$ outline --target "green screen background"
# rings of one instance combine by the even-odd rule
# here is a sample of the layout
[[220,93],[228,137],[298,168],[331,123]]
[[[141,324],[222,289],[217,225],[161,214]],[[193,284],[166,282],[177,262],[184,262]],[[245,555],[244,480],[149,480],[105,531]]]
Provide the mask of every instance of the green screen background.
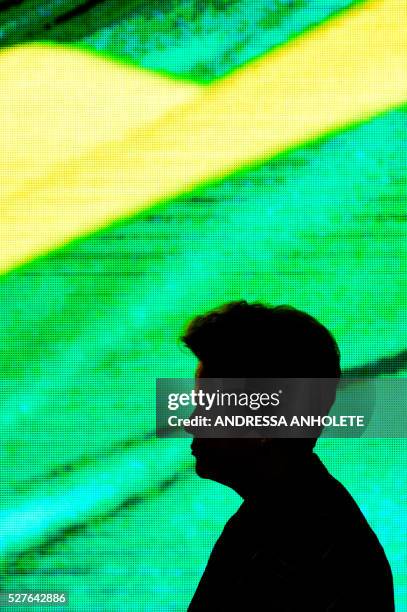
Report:
[[[1,590],[69,591],[71,605],[65,609],[93,611],[185,611],[224,522],[238,507],[242,500],[229,489],[195,477],[188,441],[155,439],[155,377],[192,377],[196,362],[178,340],[189,318],[232,299],[290,304],[317,317],[335,334],[341,349],[343,370],[364,375],[405,377],[407,368],[405,187],[407,110],[404,106],[295,149],[184,194],[52,252],[10,272],[0,278],[1,468],[3,493],[0,506]],[[168,1],[88,3],[88,10],[78,11],[79,2],[16,2],[0,14],[0,32],[5,46],[28,40],[54,40],[104,54],[107,61],[123,61],[205,85],[350,6],[352,2],[302,0]],[[406,553],[406,439],[320,440],[316,450],[332,473],[350,490],[382,543],[393,570],[398,612],[407,612]],[[11,539],[16,554],[4,554]]]

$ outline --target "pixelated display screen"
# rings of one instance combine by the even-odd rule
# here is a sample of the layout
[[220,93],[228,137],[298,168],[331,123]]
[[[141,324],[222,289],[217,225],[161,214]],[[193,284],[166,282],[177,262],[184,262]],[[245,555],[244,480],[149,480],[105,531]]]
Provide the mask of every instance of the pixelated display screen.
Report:
[[[0,229],[0,374],[0,461],[3,492],[0,503],[0,591],[68,592],[70,604],[60,609],[83,611],[185,611],[225,522],[241,504],[241,498],[230,489],[196,476],[188,439],[159,439],[155,434],[155,378],[193,378],[197,360],[178,339],[192,317],[232,300],[291,305],[310,313],[330,329],[341,347],[343,372],[359,376],[404,378],[407,374],[406,276],[406,87],[405,4],[400,0],[353,2],[346,0],[101,0],[0,1],[0,86],[2,207]],[[407,612],[405,531],[406,439],[321,439],[315,449],[333,475],[349,489],[381,541],[393,570],[397,612]]]

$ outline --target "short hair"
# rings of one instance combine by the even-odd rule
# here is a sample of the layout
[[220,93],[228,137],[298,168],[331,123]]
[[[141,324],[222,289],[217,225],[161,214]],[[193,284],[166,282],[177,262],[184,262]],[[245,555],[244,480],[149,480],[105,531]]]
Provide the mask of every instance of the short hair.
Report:
[[204,314],[195,317],[189,324],[181,339],[200,361],[206,377],[293,377],[332,378],[339,379],[341,375],[339,348],[334,338],[327,328],[310,315],[289,305],[269,306],[259,303],[250,304],[244,300],[227,303]]
[[[189,324],[181,340],[198,358],[202,365],[201,377],[210,378],[236,378],[240,377],[253,378],[281,377],[286,378],[331,378],[339,381],[341,374],[339,348],[331,332],[312,316],[289,305],[282,305],[273,307],[258,303],[250,304],[244,300],[227,303],[205,314],[195,317]],[[317,438],[283,439],[272,439],[272,448],[278,447],[293,458],[313,451]]]

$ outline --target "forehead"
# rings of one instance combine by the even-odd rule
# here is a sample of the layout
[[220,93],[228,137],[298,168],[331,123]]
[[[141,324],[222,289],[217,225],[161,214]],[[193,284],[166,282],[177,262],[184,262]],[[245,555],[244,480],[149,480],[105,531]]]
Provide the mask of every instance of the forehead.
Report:
[[201,375],[203,368],[203,364],[200,362],[199,362],[196,369],[195,376],[198,377]]

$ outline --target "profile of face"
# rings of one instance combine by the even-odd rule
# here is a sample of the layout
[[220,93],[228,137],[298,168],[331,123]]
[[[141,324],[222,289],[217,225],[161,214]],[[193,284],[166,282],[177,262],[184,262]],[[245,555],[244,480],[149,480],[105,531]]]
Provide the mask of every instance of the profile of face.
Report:
[[[226,485],[230,485],[241,480],[245,475],[250,477],[250,473],[256,469],[256,459],[259,458],[263,443],[259,438],[216,438],[194,437],[191,446],[191,451],[196,460],[195,469],[198,476],[216,481]],[[196,373],[196,377],[197,385],[202,375],[202,364],[199,364]]]

